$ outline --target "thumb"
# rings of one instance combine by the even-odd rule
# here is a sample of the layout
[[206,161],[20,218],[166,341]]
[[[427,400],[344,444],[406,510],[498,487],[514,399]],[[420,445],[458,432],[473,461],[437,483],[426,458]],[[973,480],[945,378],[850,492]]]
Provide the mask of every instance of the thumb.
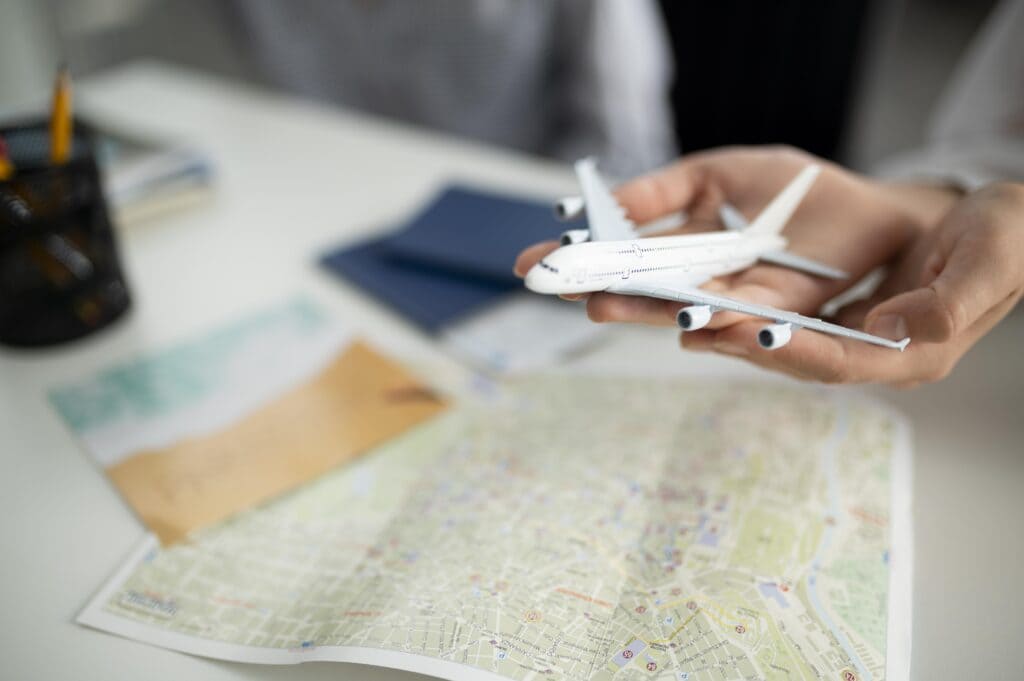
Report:
[[925,287],[898,295],[878,305],[869,312],[865,320],[865,329],[869,333],[893,340],[900,340],[909,336],[915,342],[944,342],[953,337],[956,324],[952,320],[948,301],[944,301],[933,287]]
[[[916,341],[938,343],[945,342],[964,332],[989,310],[1005,298],[1011,282],[1005,281],[1007,275],[986,254],[988,249],[971,248],[961,243],[955,246],[946,263],[933,267],[932,271],[940,269],[938,276],[925,286],[902,293],[879,304],[868,313],[865,319],[866,330],[870,333],[896,340],[909,336]],[[941,263],[940,254],[935,253],[930,263]]]
[[670,165],[626,182],[618,187],[615,191],[616,198],[632,220],[639,224],[651,221],[673,212],[687,209],[695,198],[700,195],[708,183],[708,173],[699,154],[678,160]]

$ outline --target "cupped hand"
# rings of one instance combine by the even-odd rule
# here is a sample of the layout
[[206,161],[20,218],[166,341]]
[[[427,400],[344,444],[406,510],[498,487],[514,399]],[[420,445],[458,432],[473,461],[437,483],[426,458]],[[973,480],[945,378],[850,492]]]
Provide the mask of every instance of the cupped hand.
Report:
[[683,346],[696,350],[712,350],[745,358],[758,365],[807,379],[829,382],[879,382],[908,387],[945,378],[967,350],[1003,318],[1019,300],[1024,290],[1024,184],[995,184],[962,198],[933,230],[920,232],[902,255],[893,262],[889,275],[870,298],[840,310],[837,322],[850,327],[862,327],[871,333],[894,339],[910,336],[912,341],[903,353],[846,339],[805,331],[794,334],[790,344],[772,352],[757,346],[754,335],[764,323],[748,319],[714,331],[703,330],[682,336]]
[[[681,233],[718,228],[718,208],[726,201],[752,220],[799,171],[812,162],[823,165],[822,172],[783,232],[792,252],[824,262],[852,274],[848,281],[826,280],[789,269],[763,264],[707,282],[704,288],[742,300],[815,315],[823,304],[874,268],[894,257],[925,227],[934,223],[952,201],[943,195],[925,196],[926,189],[895,190],[892,186],[874,182],[804,152],[787,147],[732,147],[689,155],[660,170],[620,186],[615,195],[633,221],[640,225],[683,209],[689,218]],[[640,297],[595,292],[587,301],[588,315],[596,322],[634,322],[672,326],[681,303]],[[522,251],[514,269],[521,277],[542,257],[559,246],[556,242],[544,242]],[[713,317],[708,329],[725,328],[742,317],[734,313],[721,312]]]
[[[726,200],[751,220],[809,162],[823,165],[821,174],[783,231],[790,251],[842,269],[852,275],[845,281],[827,280],[786,268],[763,264],[705,283],[704,288],[745,301],[758,303],[815,316],[824,304],[872,270],[898,260],[900,265],[871,300],[843,310],[839,322],[858,329],[869,323],[868,331],[893,338],[912,335],[911,349],[905,353],[807,331],[796,333],[789,345],[775,351],[762,350],[756,343],[757,331],[765,322],[731,312],[718,312],[701,331],[682,334],[682,345],[695,350],[711,350],[747,358],[755,363],[807,379],[835,382],[869,381],[910,384],[943,376],[955,360],[923,346],[935,337],[908,324],[905,334],[893,318],[869,311],[900,291],[910,291],[917,285],[909,253],[919,254],[940,234],[932,231],[960,196],[949,188],[883,183],[868,179],[795,149],[784,147],[734,147],[688,155],[668,167],[623,184],[615,194],[633,221],[642,224],[682,209],[690,218],[681,232],[719,228],[717,210]],[[590,294],[586,309],[593,320],[673,325],[681,303],[605,293]],[[526,248],[514,266],[521,276],[541,258],[559,245],[553,241]],[[947,220],[941,233],[952,231]]]

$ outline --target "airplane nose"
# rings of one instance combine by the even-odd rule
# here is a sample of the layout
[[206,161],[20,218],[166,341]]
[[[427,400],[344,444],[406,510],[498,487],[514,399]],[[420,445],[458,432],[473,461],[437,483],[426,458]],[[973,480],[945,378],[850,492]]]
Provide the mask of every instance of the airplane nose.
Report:
[[538,292],[537,289],[538,281],[542,276],[539,270],[539,265],[534,265],[527,273],[524,281],[525,287],[533,291]]
[[550,273],[546,271],[537,263],[528,272],[524,281],[526,287],[532,291],[539,293],[550,293],[550,286],[552,282],[550,280]]

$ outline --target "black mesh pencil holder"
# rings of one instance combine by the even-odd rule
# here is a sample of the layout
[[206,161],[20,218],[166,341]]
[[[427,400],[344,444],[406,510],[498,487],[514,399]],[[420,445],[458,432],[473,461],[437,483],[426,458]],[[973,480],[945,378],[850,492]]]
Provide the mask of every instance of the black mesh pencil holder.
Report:
[[16,171],[7,181],[0,181],[0,343],[16,346],[43,346],[78,338],[109,324],[129,308],[130,300],[120,263],[95,158],[92,132],[77,121],[69,160],[62,165],[51,165],[48,123],[42,122],[0,129]]

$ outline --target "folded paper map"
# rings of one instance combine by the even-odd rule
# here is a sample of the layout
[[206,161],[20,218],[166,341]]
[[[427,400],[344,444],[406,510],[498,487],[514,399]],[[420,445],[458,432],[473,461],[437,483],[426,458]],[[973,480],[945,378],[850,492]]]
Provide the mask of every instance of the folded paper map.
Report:
[[669,679],[676,681],[762,679],[907,680],[910,636],[910,454],[902,422],[887,409],[843,393],[754,384],[724,386],[628,378],[532,377],[405,434],[348,467],[337,469],[304,488],[196,534],[186,543],[163,549],[147,539],[80,615],[80,623],[167,648],[228,660],[276,664],[325,659],[395,667],[452,679]]
[[298,301],[250,318],[193,342],[109,369],[88,380],[53,391],[52,401],[134,510],[164,544],[179,541],[190,532],[269,499],[350,460],[441,411],[444,403],[406,370],[354,339],[308,304]]

